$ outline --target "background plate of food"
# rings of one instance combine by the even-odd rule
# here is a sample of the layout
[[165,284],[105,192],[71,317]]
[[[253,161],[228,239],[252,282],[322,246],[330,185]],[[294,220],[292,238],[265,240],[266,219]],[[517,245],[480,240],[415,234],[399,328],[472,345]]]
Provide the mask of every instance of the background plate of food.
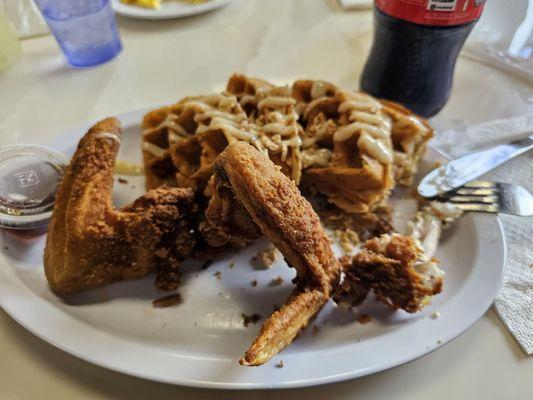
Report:
[[113,7],[116,13],[122,16],[141,19],[167,19],[180,18],[200,14],[211,11],[224,6],[232,0],[112,0]]
[[[58,194],[58,205],[67,204],[50,224],[48,245],[44,236],[30,236],[7,230],[1,231],[0,278],[0,306],[15,320],[41,338],[75,356],[101,366],[143,378],[189,386],[244,389],[301,387],[355,378],[397,366],[435,350],[468,329],[490,306],[501,283],[505,260],[505,240],[496,215],[466,213],[445,230],[436,253],[426,264],[438,263],[445,275],[441,292],[441,274],[430,275],[425,283],[439,281],[437,290],[412,297],[412,286],[394,286],[392,292],[374,285],[354,307],[344,307],[339,299],[357,285],[346,287],[333,295],[326,289],[316,297],[306,296],[320,285],[320,265],[312,265],[313,254],[331,261],[329,245],[310,206],[305,204],[288,176],[299,180],[301,169],[313,167],[322,178],[337,172],[327,165],[336,157],[327,157],[327,133],[320,125],[335,129],[339,140],[348,143],[351,126],[361,130],[361,121],[348,123],[350,115],[373,123],[382,146],[369,146],[370,137],[358,144],[368,163],[383,171],[375,161],[385,158],[383,146],[391,146],[381,129],[391,130],[391,120],[381,118],[387,106],[404,140],[408,124],[425,132],[429,125],[407,113],[406,120],[394,113],[406,110],[318,81],[298,81],[293,88],[275,87],[264,81],[235,75],[228,86],[229,93],[190,97],[168,108],[134,111],[117,116],[122,125],[122,134],[112,118],[92,129],[78,146],[88,127],[64,134],[51,146],[70,156],[79,148],[64,186]],[[242,201],[244,188],[257,182],[268,186],[272,178],[281,181],[279,198],[258,193],[250,200],[259,207],[263,197],[274,208],[289,196],[299,205],[267,222],[271,227],[288,218],[277,234],[285,255],[301,255],[303,270],[298,269],[298,256],[291,269],[265,237],[256,240],[243,234],[247,218],[229,219],[227,224],[212,225],[205,238],[212,247],[223,238],[247,244],[238,250],[225,248],[212,261],[185,259],[178,269],[182,278],[170,294],[156,288],[154,273],[139,279],[111,283],[131,257],[153,261],[150,248],[154,243],[149,233],[154,224],[138,224],[139,210],[157,200],[149,195],[118,214],[113,211],[104,191],[117,152],[112,201],[119,208],[144,195],[146,185],[168,194],[162,183],[191,182],[210,185],[205,171],[215,171],[213,184],[196,192],[197,208],[205,207],[204,194],[220,200],[229,193]],[[188,167],[198,167],[193,154],[203,144],[220,152],[220,132],[227,130],[230,139],[239,136],[265,151],[276,150],[276,135],[303,135],[304,140],[285,139],[285,154],[322,155],[300,163],[304,158],[274,157],[280,169],[252,146],[236,141],[241,149],[217,158],[215,166],[187,176]],[[400,224],[416,212],[416,202],[405,188],[392,195],[392,220]],[[336,256],[353,251],[357,236],[332,233]],[[310,302],[328,300],[304,318],[295,312],[288,320],[285,304],[303,293],[303,301],[294,308],[305,313]],[[316,188],[332,195],[343,208],[356,204],[337,196],[354,194],[339,187],[324,184],[319,179]],[[445,159],[429,148],[420,164],[420,175]],[[366,189],[357,210],[389,193]],[[403,261],[391,254],[402,250],[396,246],[383,265],[401,273]],[[360,259],[358,267],[365,268],[372,285],[372,260],[384,258],[375,252],[370,264]],[[337,116],[344,129],[336,129],[334,121],[321,118],[321,109]],[[304,132],[292,129],[307,118],[318,123]],[[176,175],[167,146],[174,159],[189,161]],[[252,132],[269,132],[264,149]],[[293,343],[288,331],[298,325],[305,327]],[[296,239],[305,228],[312,246]],[[94,274],[84,269],[91,264],[106,264]],[[248,207],[244,201],[229,208],[232,213]],[[408,183],[406,168],[394,178]],[[94,233],[107,232],[115,241],[106,241]],[[163,220],[150,218],[165,229],[174,229]],[[158,248],[156,257],[166,258],[170,253]],[[136,166],[145,164],[148,182]],[[177,233],[197,235],[189,226]],[[169,202],[151,212],[168,211]],[[350,282],[352,271],[345,270],[344,282]],[[177,281],[158,281],[168,288]],[[320,132],[320,141],[306,135]],[[133,243],[134,252],[121,251]],[[198,151],[204,162],[209,153]],[[386,267],[380,279],[389,279]],[[279,336],[285,342],[268,343]],[[128,232],[129,219],[136,229]],[[357,162],[358,176],[364,172]],[[209,217],[217,217],[217,206]],[[258,219],[266,214],[259,208]],[[180,222],[190,215],[181,213]],[[141,267],[134,262],[133,273]],[[387,228],[377,223],[375,230]],[[190,136],[191,125],[197,132]]]

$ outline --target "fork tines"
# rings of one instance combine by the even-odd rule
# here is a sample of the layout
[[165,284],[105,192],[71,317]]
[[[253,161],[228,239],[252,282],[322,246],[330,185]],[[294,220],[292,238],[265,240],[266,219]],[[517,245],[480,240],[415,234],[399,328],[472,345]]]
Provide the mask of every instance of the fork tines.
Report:
[[533,215],[533,198],[527,190],[519,186],[505,183],[501,183],[482,181],[472,181],[451,192],[441,194],[435,199],[441,201],[449,201],[464,211],[471,211],[495,213],[501,212],[524,216]]

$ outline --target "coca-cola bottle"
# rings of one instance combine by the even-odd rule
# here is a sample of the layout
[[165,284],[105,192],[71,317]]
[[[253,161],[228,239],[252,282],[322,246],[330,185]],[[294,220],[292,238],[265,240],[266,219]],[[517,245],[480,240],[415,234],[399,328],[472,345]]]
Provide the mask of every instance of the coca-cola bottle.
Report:
[[446,103],[451,92],[454,68],[459,51],[482,12],[485,0],[374,0],[375,29],[373,45],[361,77],[361,89],[377,97],[388,99],[401,103],[415,112],[425,117],[429,117],[437,113]]

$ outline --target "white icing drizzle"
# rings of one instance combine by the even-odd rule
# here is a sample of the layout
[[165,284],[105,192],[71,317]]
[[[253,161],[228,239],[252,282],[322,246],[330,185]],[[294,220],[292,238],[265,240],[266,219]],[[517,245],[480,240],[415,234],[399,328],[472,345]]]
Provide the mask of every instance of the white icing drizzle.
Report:
[[323,103],[325,99],[326,98],[322,97],[313,100],[306,105],[303,115],[304,115],[304,118],[308,118],[309,115],[312,110],[317,106]]
[[360,93],[356,93],[351,95],[350,99],[342,103],[339,107],[339,112],[348,112],[351,110],[357,110],[366,111],[374,113],[379,111],[383,107],[379,101],[368,96]]
[[142,132],[143,136],[156,132],[164,128],[168,128],[169,132],[169,141],[171,141],[171,135],[173,140],[179,137],[186,138],[191,136],[183,127],[176,122],[178,116],[174,114],[169,113],[163,121],[155,127],[146,129]]
[[232,114],[224,111],[220,111],[215,109],[210,109],[210,110],[197,114],[194,118],[196,122],[201,122],[210,119],[216,118],[240,122],[246,119],[246,116],[242,114]]
[[149,142],[143,141],[142,146],[142,150],[146,151],[151,154],[157,157],[163,157],[165,153],[165,149],[162,148],[154,144]]
[[387,139],[388,137],[387,132],[382,129],[382,128],[360,122],[354,122],[350,124],[342,127],[337,130],[334,135],[334,140],[338,142],[342,142],[347,140],[351,137],[357,132],[367,132],[372,136],[377,139]]
[[109,132],[99,132],[94,135],[94,138],[98,139],[101,138],[111,139],[119,144],[121,144],[121,140],[119,136],[115,133]]
[[253,95],[248,94],[244,95],[243,95],[240,100],[240,104],[244,106],[251,103],[255,103],[256,99],[257,98]]
[[270,107],[274,108],[277,107],[290,106],[295,104],[296,100],[290,97],[272,96],[270,96],[263,99],[258,102],[257,107],[260,111],[264,108],[266,107]]
[[334,135],[334,141],[341,142],[345,141],[352,137],[356,132],[360,134],[357,142],[360,149],[383,164],[390,164],[393,160],[393,155],[392,146],[390,141],[391,129],[391,122],[389,117],[382,112],[382,106],[380,102],[372,97],[362,93],[351,93],[346,101],[340,104],[338,108],[338,112],[348,114],[349,124],[338,129]]
[[430,130],[419,118],[413,115],[401,115],[394,123],[394,128],[397,129],[411,128],[414,127],[419,130],[426,132]]
[[316,99],[325,96],[329,85],[326,82],[322,81],[313,81],[313,82],[310,93],[312,99]]
[[263,126],[262,129],[267,133],[277,134],[283,136],[295,135],[298,131],[297,127],[294,125],[285,126],[279,123],[270,123]]
[[364,131],[359,137],[357,144],[360,149],[365,151],[369,155],[373,158],[384,164],[390,164],[393,160],[392,148],[383,141],[376,139]]
[[308,148],[312,146],[317,142],[326,138],[328,132],[328,128],[332,127],[335,128],[335,124],[334,123],[329,121],[325,121],[325,122],[319,125],[317,129],[313,132],[315,136],[309,137],[305,137],[303,140],[303,146],[304,148]]
[[312,166],[317,167],[326,167],[330,164],[332,155],[332,151],[328,149],[322,148],[312,148],[310,149],[306,149],[302,150],[302,166],[304,169]]

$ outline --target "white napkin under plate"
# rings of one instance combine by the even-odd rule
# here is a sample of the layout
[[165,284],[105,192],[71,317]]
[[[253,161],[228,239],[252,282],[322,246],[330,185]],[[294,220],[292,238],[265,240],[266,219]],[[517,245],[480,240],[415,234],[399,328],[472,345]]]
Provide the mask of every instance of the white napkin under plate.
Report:
[[[501,287],[494,304],[500,318],[526,353],[531,355],[533,351],[533,217],[519,217],[501,214],[500,218],[504,228],[508,250],[505,276]],[[442,151],[453,158],[475,150],[495,144],[509,141],[515,138],[528,136],[525,132],[533,132],[533,114],[509,119],[497,120],[472,126],[459,128],[438,134],[432,141],[430,145],[434,148]],[[533,152],[530,151],[504,164],[480,179],[518,184],[533,193]]]

